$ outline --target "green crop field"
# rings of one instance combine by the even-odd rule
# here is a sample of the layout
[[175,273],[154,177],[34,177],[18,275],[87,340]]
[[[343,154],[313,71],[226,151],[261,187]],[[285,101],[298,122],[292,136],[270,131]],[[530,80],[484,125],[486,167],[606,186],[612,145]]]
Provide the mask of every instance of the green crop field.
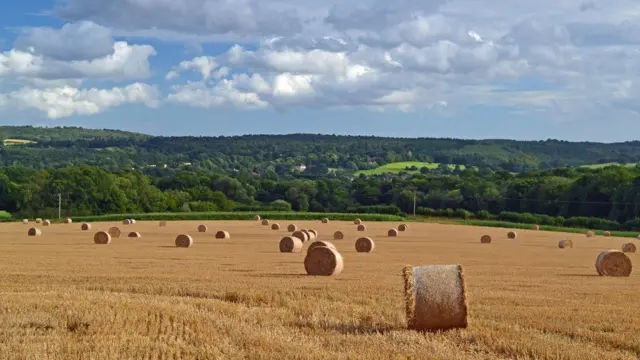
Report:
[[612,163],[594,164],[586,165],[580,166],[580,167],[592,169],[597,169],[606,167],[611,166],[616,166],[633,167],[637,165],[637,163],[625,163],[625,164],[614,162],[610,162]]
[[[413,161],[409,161],[405,162],[397,162],[386,164],[374,169],[359,171],[353,174],[358,177],[360,174],[371,175],[375,175],[387,173],[394,173],[396,174],[405,171],[409,173],[418,173],[420,168],[426,167],[430,169],[436,169],[441,164],[437,163],[424,162]],[[412,171],[406,170],[407,167],[411,167],[416,165],[417,171]],[[454,170],[457,165],[449,164],[450,169]],[[465,169],[465,165],[460,165],[460,167],[463,171]]]
[[37,143],[35,141],[20,139],[5,139],[4,138],[3,143],[5,146],[14,145],[21,145],[33,143]]

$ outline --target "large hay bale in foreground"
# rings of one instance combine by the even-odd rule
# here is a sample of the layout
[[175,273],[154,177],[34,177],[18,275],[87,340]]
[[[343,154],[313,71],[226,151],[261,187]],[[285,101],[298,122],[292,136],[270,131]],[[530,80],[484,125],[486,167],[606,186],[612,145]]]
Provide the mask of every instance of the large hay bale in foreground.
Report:
[[406,315],[409,329],[424,331],[436,331],[467,327],[467,304],[463,270],[461,265],[433,265],[415,267],[407,266],[403,269],[406,309]]
[[98,231],[94,236],[94,243],[97,244],[103,245],[108,244],[111,242],[111,235],[108,233],[104,231]]
[[262,218],[258,215],[256,215],[253,217],[254,221],[260,221],[261,219]]
[[299,239],[303,242],[309,241],[310,240],[308,235],[309,234],[302,231],[295,231],[291,236]]
[[317,246],[307,252],[304,262],[305,269],[308,275],[324,276],[328,276],[340,274],[344,266],[342,257],[337,250],[324,246]]
[[540,229],[539,225],[532,225],[532,230],[537,231],[541,230]]
[[47,219],[48,220],[44,220],[43,222],[43,226],[49,226],[51,225],[51,221]]
[[282,238],[279,244],[280,253],[281,252],[301,252],[303,245],[303,241],[296,237],[288,236]]
[[288,231],[290,232],[294,232],[298,230],[298,229],[297,225],[293,224],[289,224],[287,228]]
[[41,236],[42,234],[41,230],[37,228],[30,228],[28,231],[28,236]]
[[514,231],[509,231],[507,234],[508,239],[516,239],[517,237],[517,233]]
[[197,227],[198,232],[203,233],[208,231],[208,227],[206,225],[202,224],[198,226],[198,229]]
[[335,246],[330,242],[326,241],[313,241],[309,246],[307,250],[307,253],[313,249],[317,247],[322,246],[329,247],[329,248],[337,250]]
[[626,243],[622,245],[622,251],[626,253],[635,253],[637,249],[635,244],[631,243]]
[[270,224],[269,220],[265,219],[261,221],[262,225],[267,226]]
[[620,277],[629,277],[632,271],[632,264],[629,258],[624,252],[617,250],[608,250],[600,253],[596,260],[596,269],[599,275],[603,276]]
[[67,224],[71,224],[73,222],[72,218],[68,217],[66,217],[64,223]]
[[38,224],[42,223],[42,218],[37,218],[36,217],[35,222]]
[[408,225],[406,224],[402,224],[398,226],[398,231],[402,231],[403,232],[407,230],[408,229]]
[[611,232],[609,231],[605,231],[604,234],[605,237],[609,237],[611,236]]
[[81,230],[86,231],[90,230],[91,228],[91,224],[87,223],[83,223],[81,226]]
[[227,231],[221,231],[223,230],[216,232],[215,237],[217,239],[230,239],[230,233]]
[[487,244],[491,243],[492,239],[491,236],[487,235],[483,235],[481,238],[481,243],[486,244]]
[[108,231],[108,233],[111,237],[115,238],[119,238],[121,235],[121,231],[119,228],[115,227],[111,227]]
[[22,222],[24,224],[28,224],[29,222],[29,220],[27,219],[23,219]]
[[558,244],[558,247],[562,249],[567,248],[572,248],[573,246],[573,244],[572,240],[563,239],[565,240],[560,240]]
[[329,219],[328,218],[324,218],[320,221],[324,224],[328,224],[329,223]]
[[193,238],[190,236],[185,234],[181,234],[176,237],[175,242],[176,247],[184,248],[188,248],[192,246],[193,244]]
[[128,235],[129,238],[140,238],[142,237],[141,233],[137,232],[130,232]]
[[590,238],[595,236],[595,233],[592,231],[588,231],[586,234],[587,237]]
[[357,218],[359,219],[355,219],[354,222],[355,225],[359,225],[363,223],[362,222],[361,219]]
[[274,230],[278,230],[280,229],[280,225],[277,223],[275,223],[271,225],[271,229]]
[[358,239],[357,239],[355,243],[355,248],[357,252],[366,252],[364,253],[372,252],[375,248],[375,244],[373,240],[371,238],[367,237],[363,237]]
[[357,226],[357,231],[366,231],[366,226],[363,224],[361,224]]
[[394,237],[398,236],[398,230],[394,229],[389,229],[388,232],[388,236],[390,237]]
[[340,231],[336,231],[334,234],[333,239],[336,240],[340,240],[344,239],[344,234]]

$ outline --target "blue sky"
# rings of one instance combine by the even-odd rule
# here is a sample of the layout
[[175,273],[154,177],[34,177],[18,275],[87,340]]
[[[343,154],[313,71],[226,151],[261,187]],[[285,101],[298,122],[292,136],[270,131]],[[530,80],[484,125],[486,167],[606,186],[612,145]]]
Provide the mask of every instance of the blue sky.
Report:
[[253,133],[319,133],[417,137],[491,138],[588,140],[605,142],[635,140],[640,127],[638,109],[640,54],[640,6],[634,0],[615,0],[607,3],[576,0],[526,2],[522,0],[401,0],[393,2],[370,0],[313,2],[309,0],[147,0],[75,0],[43,1],[18,2],[0,12],[0,114],[2,124],[71,125],[98,128],[115,128],[164,135],[231,135]]

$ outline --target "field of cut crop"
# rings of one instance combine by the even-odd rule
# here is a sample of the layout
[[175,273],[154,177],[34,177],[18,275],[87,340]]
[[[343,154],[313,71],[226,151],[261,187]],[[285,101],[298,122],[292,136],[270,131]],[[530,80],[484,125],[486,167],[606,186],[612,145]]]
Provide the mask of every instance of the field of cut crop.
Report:
[[[359,171],[353,174],[357,176],[361,174],[370,175],[375,175],[387,173],[399,173],[403,171],[410,173],[418,173],[422,167],[426,167],[430,169],[436,169],[441,164],[437,163],[424,162],[412,161],[405,162],[396,162],[383,165],[378,167],[374,169]],[[456,165],[450,164],[446,164],[451,170],[455,169]],[[418,170],[411,171],[406,169],[411,167],[415,166]],[[460,165],[461,170],[464,170],[466,168],[464,165]]]
[[[92,223],[92,231],[80,231],[80,223],[41,226],[34,224],[0,223],[0,359],[46,359],[53,360],[98,359],[487,359],[638,359],[640,352],[640,286],[639,254],[628,254],[636,268],[629,278],[598,277],[594,265],[597,255],[605,249],[619,249],[624,242],[639,240],[538,231],[518,230],[518,239],[507,240],[506,229],[410,222],[408,231],[395,238],[386,237],[387,230],[400,224],[388,222],[367,223],[367,231],[359,232],[349,222],[277,221],[286,230],[273,230],[254,221],[178,221],[159,228],[157,220],[132,224]],[[423,333],[407,330],[401,271],[404,265],[463,264],[469,308],[469,328],[438,333]],[[287,223],[319,231],[319,239],[332,241],[345,259],[343,272],[333,277],[306,276],[303,263],[307,243],[301,253],[279,253],[278,240],[287,234]],[[125,233],[107,245],[93,244],[93,233],[116,225]],[[376,247],[372,253],[356,253],[353,242],[363,234],[374,239]],[[175,248],[174,241],[178,233],[192,234],[195,244],[190,248]],[[231,240],[213,239],[215,230],[229,230]],[[27,237],[27,229],[36,225],[43,231],[41,237]],[[558,249],[558,240],[573,239],[574,248]],[[341,229],[346,235],[344,240],[332,240],[332,233]],[[492,244],[480,244],[483,233],[493,236]],[[130,230],[140,232],[143,237],[135,239],[125,237]],[[202,222],[210,228],[206,234],[195,231]]]

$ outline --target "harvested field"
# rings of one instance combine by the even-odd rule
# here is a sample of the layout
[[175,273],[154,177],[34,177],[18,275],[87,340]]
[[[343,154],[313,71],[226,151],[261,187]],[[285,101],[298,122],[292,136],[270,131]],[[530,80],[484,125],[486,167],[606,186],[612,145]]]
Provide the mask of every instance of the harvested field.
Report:
[[[518,241],[507,240],[506,229],[420,223],[413,223],[401,237],[387,238],[387,230],[399,224],[368,222],[366,232],[358,232],[352,221],[335,221],[325,224],[317,240],[332,242],[344,258],[344,269],[338,276],[306,276],[304,265],[307,243],[300,253],[280,253],[279,244],[282,237],[257,221],[210,221],[210,227],[232,232],[234,241],[215,241],[210,233],[197,233],[198,221],[170,222],[170,226],[159,227],[157,221],[140,221],[126,228],[145,235],[134,241],[116,237],[106,246],[93,244],[94,232],[118,226],[121,222],[92,222],[92,232],[81,231],[79,227],[52,223],[40,237],[28,237],[24,224],[0,223],[0,359],[288,359],[581,359],[637,359],[640,352],[640,302],[631,300],[640,298],[640,256],[628,254],[636,268],[630,277],[599,277],[593,265],[601,251],[620,248],[628,240],[613,236],[589,239],[583,234],[561,234],[574,243],[569,252],[558,249],[558,233],[518,229]],[[423,333],[407,330],[402,272],[405,265],[418,266],[437,264],[463,264],[469,314],[467,329],[436,333]],[[363,235],[376,239],[374,253],[356,253],[353,242]],[[195,241],[189,249],[175,248],[175,238],[180,233],[190,234]],[[317,228],[320,221],[296,221],[301,228]],[[478,241],[484,233],[495,239],[489,246]],[[333,240],[334,231],[343,231],[344,240]]]

